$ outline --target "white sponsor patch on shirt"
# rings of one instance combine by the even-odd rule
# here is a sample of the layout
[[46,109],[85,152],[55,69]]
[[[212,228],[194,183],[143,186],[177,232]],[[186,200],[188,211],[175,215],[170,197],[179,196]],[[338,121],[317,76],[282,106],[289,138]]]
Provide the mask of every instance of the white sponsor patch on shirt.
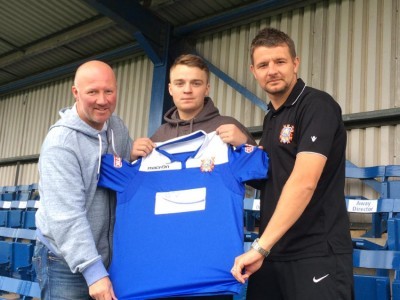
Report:
[[199,188],[183,190],[166,192],[160,192],[156,193],[155,202],[155,214],[157,215],[164,214],[181,213],[205,210],[206,202],[206,187],[202,188]]

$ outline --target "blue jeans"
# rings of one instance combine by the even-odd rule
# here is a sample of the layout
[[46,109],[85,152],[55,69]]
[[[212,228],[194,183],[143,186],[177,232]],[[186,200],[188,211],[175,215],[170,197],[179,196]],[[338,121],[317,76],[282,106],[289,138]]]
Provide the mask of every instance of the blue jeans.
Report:
[[33,259],[33,263],[41,290],[41,300],[86,300],[91,299],[85,279],[81,273],[77,273],[75,274],[71,272],[65,260],[56,256],[51,252],[48,249],[45,245],[38,241],[37,241],[34,252]]

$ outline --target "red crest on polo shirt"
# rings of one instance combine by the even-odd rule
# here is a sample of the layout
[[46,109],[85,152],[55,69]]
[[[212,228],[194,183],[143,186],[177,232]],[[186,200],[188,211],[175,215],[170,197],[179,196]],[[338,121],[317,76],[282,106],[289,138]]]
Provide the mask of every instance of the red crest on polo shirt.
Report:
[[215,157],[211,157],[211,158],[202,159],[200,168],[202,172],[212,172],[215,166]]
[[292,142],[294,131],[294,126],[292,125],[286,124],[285,126],[284,124],[280,134],[279,139],[281,143],[288,144]]

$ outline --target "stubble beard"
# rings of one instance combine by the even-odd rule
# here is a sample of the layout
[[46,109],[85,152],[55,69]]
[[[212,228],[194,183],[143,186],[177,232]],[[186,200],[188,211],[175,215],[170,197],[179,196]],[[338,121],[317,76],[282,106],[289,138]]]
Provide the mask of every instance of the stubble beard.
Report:
[[278,97],[284,95],[287,91],[289,87],[286,85],[285,85],[281,87],[276,88],[272,88],[268,87],[268,83],[266,83],[264,87],[264,91],[269,95],[274,97]]

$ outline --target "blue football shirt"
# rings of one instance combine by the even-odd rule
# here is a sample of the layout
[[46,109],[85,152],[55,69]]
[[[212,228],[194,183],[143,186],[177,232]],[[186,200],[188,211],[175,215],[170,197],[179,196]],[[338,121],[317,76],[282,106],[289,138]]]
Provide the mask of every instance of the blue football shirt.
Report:
[[101,174],[98,185],[117,191],[117,202],[112,263],[109,271],[115,293],[118,299],[147,299],[174,296],[193,296],[231,294],[238,294],[243,286],[230,273],[235,257],[243,253],[243,201],[245,189],[244,182],[249,180],[267,178],[268,158],[265,152],[253,146],[245,145],[235,148],[224,143],[215,132],[207,134],[201,130],[188,135],[157,144],[150,155],[131,164],[109,154],[102,157]]

